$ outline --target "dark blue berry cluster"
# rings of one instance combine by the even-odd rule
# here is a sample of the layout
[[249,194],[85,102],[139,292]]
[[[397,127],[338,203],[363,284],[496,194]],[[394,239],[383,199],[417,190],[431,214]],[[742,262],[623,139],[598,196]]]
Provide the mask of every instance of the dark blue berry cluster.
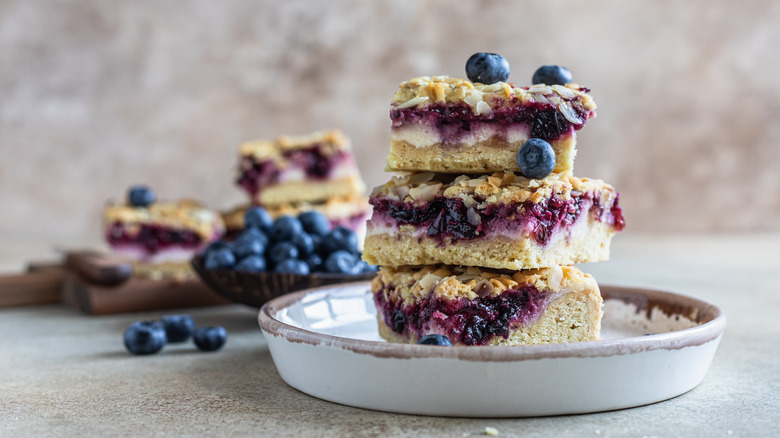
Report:
[[197,328],[193,319],[190,315],[169,315],[164,317],[159,321],[142,321],[136,322],[126,329],[123,336],[124,344],[128,351],[136,355],[145,355],[157,353],[168,343],[179,343],[184,342],[192,338],[196,347],[202,351],[215,351],[221,348],[227,342],[227,332],[223,327],[213,326]]
[[245,227],[233,241],[219,241],[209,246],[204,253],[204,268],[209,269],[231,269],[244,272],[272,272],[305,275],[315,272],[321,272],[345,274],[357,274],[374,272],[376,268],[362,261],[358,249],[358,239],[354,232],[348,228],[340,226],[331,229],[330,222],[324,214],[314,211],[303,212],[298,217],[282,216],[274,220],[263,207],[252,207],[245,214]]

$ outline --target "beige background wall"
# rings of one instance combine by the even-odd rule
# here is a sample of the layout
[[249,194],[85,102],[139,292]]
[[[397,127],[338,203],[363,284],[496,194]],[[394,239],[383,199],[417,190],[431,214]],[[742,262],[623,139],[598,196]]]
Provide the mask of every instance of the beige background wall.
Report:
[[132,2],[0,0],[0,240],[51,239],[59,243],[98,239],[99,211],[106,199],[122,197],[127,186],[141,181],[152,185],[163,198],[194,197],[221,209],[243,201],[243,196],[232,184],[237,145],[243,140],[338,126],[352,137],[359,163],[370,186],[387,180],[382,170],[389,132],[388,103],[399,82],[423,74],[462,76],[466,59],[475,51],[496,51],[508,57],[512,67],[511,80],[525,85],[536,67],[547,62],[567,65],[578,82],[592,88],[600,113],[580,134],[576,174],[603,178],[622,191],[629,229],[635,232],[780,231],[780,148],[774,140],[780,135],[780,1],[529,1],[519,2],[419,1],[195,1],[136,1]]

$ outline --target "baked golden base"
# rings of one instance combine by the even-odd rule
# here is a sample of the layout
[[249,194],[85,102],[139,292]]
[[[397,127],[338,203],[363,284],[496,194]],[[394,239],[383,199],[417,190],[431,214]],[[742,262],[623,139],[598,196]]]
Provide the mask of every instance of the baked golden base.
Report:
[[[445,145],[439,142],[426,146],[418,147],[404,140],[391,138],[390,149],[387,159],[386,171],[420,171],[444,173],[486,173],[503,171],[521,173],[517,163],[517,153],[525,140],[510,142],[494,136],[486,140],[470,144]],[[572,173],[576,151],[576,140],[573,134],[550,142],[556,156],[556,164],[553,172],[560,173]]]
[[399,232],[393,234],[372,232],[370,221],[362,259],[373,265],[384,265],[395,266],[441,264],[519,270],[608,260],[611,240],[615,232],[612,226],[588,218],[575,226],[570,236],[563,232],[543,247],[530,237],[520,237],[512,239],[503,236],[481,237],[469,240],[445,241],[441,243],[424,235],[416,237],[412,226],[401,226]]
[[283,183],[267,187],[255,195],[254,202],[261,205],[272,206],[291,203],[292,202],[312,202],[323,201],[329,198],[336,197],[343,197],[356,195],[364,193],[366,187],[358,175],[353,175],[342,178],[323,181],[300,181]]

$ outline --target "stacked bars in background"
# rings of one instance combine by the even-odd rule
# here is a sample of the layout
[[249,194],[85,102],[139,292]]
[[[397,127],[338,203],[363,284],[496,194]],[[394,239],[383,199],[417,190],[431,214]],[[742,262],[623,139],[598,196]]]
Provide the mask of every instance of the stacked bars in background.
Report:
[[[599,340],[602,300],[595,280],[570,264],[607,260],[612,236],[625,225],[615,189],[602,181],[572,176],[577,133],[595,113],[596,106],[585,88],[572,83],[564,85],[537,85],[520,88],[502,81],[487,85],[441,76],[416,78],[400,85],[391,105],[392,131],[388,170],[409,172],[375,189],[369,199],[375,210],[368,223],[363,258],[381,269],[372,283],[380,334],[391,342],[415,342],[428,335],[445,335],[454,345],[518,345]],[[521,173],[517,158],[519,148],[532,137],[549,142],[556,154],[553,172],[540,179],[525,178]]]
[[275,218],[285,215],[296,216],[302,212],[314,210],[323,213],[330,219],[332,226],[343,225],[362,235],[370,208],[365,192],[365,188],[352,153],[349,139],[336,129],[299,136],[282,136],[273,141],[261,140],[247,142],[241,145],[238,174],[236,182],[249,196],[249,203],[235,208],[222,214],[229,234],[244,228],[244,212],[252,206],[262,206]]

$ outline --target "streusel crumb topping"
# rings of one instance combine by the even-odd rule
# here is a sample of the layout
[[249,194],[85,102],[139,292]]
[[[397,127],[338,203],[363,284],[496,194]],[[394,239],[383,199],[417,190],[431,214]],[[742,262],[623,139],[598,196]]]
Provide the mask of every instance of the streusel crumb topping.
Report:
[[394,95],[391,108],[397,110],[415,107],[423,107],[434,104],[453,104],[464,102],[470,106],[475,114],[490,116],[493,111],[503,107],[521,105],[551,105],[557,108],[565,118],[574,124],[580,125],[584,122],[574,109],[585,114],[593,113],[597,107],[591,96],[583,88],[574,83],[563,85],[549,85],[539,84],[528,87],[518,87],[511,83],[501,82],[487,85],[458,78],[451,78],[447,76],[423,76],[402,83]]
[[224,230],[224,224],[219,214],[213,211],[200,206],[197,202],[189,200],[182,200],[176,203],[170,203],[156,202],[147,207],[136,207],[128,205],[110,205],[105,208],[103,216],[105,225],[109,226],[114,223],[118,222],[130,227],[138,225],[157,225],[179,230],[189,230],[197,233],[204,239],[210,239],[217,233],[222,234]]
[[450,198],[460,197],[468,207],[484,208],[479,204],[515,204],[527,202],[537,203],[555,194],[565,199],[570,199],[574,196],[579,196],[586,192],[600,192],[602,204],[606,204],[615,198],[617,194],[612,186],[599,179],[580,178],[564,173],[553,173],[542,179],[529,179],[509,172],[478,176],[461,175],[454,178],[448,175],[427,172],[408,175],[395,176],[387,183],[374,189],[371,197],[381,196],[390,200],[414,203],[422,203],[440,195]]
[[377,293],[392,289],[399,291],[403,301],[416,301],[424,298],[431,294],[437,297],[450,300],[462,298],[472,299],[500,294],[507,290],[514,290],[526,286],[532,286],[541,292],[573,292],[598,288],[592,276],[584,273],[574,266],[556,266],[547,268],[518,271],[502,271],[483,268],[437,265],[439,266],[405,267],[396,267],[382,266],[372,283],[372,292]]
[[280,158],[284,152],[307,149],[319,146],[322,154],[326,156],[330,156],[340,151],[349,150],[351,147],[349,139],[342,133],[338,130],[328,130],[330,131],[315,132],[310,134],[298,136],[281,136],[274,140],[256,140],[243,143],[240,147],[240,154],[243,156],[252,156],[258,159],[263,159]]

